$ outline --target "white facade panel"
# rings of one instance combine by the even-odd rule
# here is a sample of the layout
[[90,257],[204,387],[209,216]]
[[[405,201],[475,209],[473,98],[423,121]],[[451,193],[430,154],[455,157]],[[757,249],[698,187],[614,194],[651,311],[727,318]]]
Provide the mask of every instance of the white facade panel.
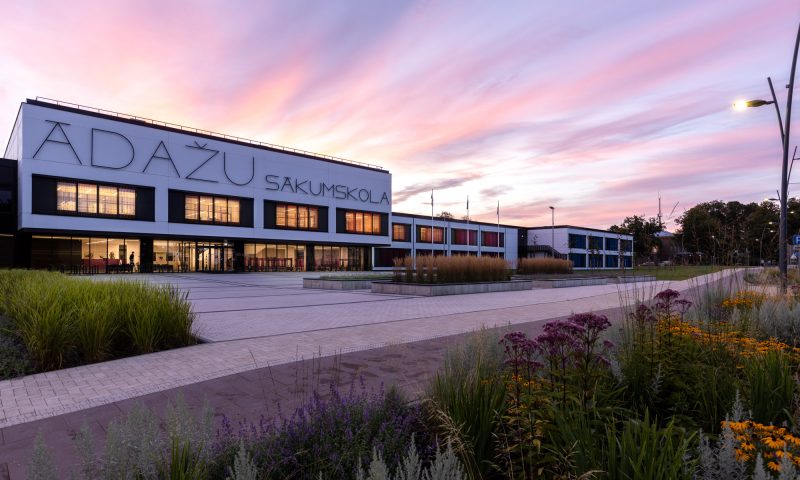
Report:
[[[272,239],[355,244],[389,244],[388,236],[336,234],[336,209],[362,210],[389,214],[391,210],[391,175],[387,172],[230,142],[85,114],[26,103],[21,108],[21,146],[19,158],[20,229],[55,229],[201,237]],[[155,222],[32,214],[31,175],[41,175],[151,187],[155,188]],[[168,223],[168,193],[170,189],[253,199],[254,220],[252,228],[176,223]],[[263,200],[328,206],[328,232],[263,229]],[[10,142],[12,151],[17,145]]]

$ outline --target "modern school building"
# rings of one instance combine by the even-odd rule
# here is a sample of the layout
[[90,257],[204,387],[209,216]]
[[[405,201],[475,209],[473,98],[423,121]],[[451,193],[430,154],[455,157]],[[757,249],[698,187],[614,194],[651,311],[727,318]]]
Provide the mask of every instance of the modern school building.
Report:
[[0,167],[0,267],[52,269],[71,273],[356,270],[391,267],[393,258],[410,254],[502,256],[513,263],[520,255],[528,256],[528,229],[514,226],[440,219],[392,212],[391,173],[378,166],[47,99],[28,100],[20,106]]

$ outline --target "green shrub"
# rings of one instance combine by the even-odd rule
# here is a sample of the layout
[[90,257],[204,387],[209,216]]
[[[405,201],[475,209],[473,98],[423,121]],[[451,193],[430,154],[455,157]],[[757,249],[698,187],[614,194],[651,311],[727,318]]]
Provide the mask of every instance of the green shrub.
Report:
[[469,336],[464,343],[448,351],[443,367],[432,380],[428,388],[433,425],[452,446],[461,459],[470,478],[480,478],[492,471],[496,453],[494,434],[505,410],[505,385],[500,374],[503,360],[503,352],[492,336],[486,332],[479,332]]
[[619,431],[613,423],[606,432],[608,448],[607,479],[614,480],[645,479],[652,480],[688,480],[693,479],[694,461],[687,461],[687,457],[694,447],[694,433],[687,434],[684,430],[675,426],[674,422],[669,422],[665,428],[661,429],[655,420],[651,420],[647,411],[641,420],[633,419],[626,420]]
[[785,421],[791,421],[789,413],[794,400],[796,384],[793,371],[786,354],[779,351],[771,351],[752,359],[745,367],[745,374],[747,386],[746,392],[752,414],[752,419],[763,424],[780,424]]
[[[741,381],[737,367],[741,360],[737,354],[720,342],[707,342],[693,335],[680,335],[672,331],[690,324],[679,322],[674,312],[668,313],[661,309],[641,304],[625,321],[617,356],[626,398],[630,407],[642,414],[647,411],[658,418],[663,419],[675,417],[680,426],[687,428],[698,427],[710,432],[719,432],[720,420],[733,402]],[[713,324],[705,321],[704,327],[711,329]],[[727,324],[717,328],[730,328]]]

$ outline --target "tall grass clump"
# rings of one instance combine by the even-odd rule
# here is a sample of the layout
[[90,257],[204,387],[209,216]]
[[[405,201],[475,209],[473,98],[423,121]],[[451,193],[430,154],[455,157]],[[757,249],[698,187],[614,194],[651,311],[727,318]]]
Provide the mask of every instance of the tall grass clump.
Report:
[[483,331],[472,334],[465,343],[448,351],[443,367],[432,380],[428,387],[428,406],[434,427],[452,446],[461,459],[470,478],[481,478],[493,471],[493,465],[497,454],[494,434],[505,411],[506,390],[504,380],[497,374],[503,368],[504,352],[492,334]]
[[0,313],[8,319],[10,334],[21,340],[32,359],[36,370],[45,371],[80,364],[188,345],[195,342],[192,330],[194,316],[187,295],[170,286],[158,286],[142,282],[112,281],[103,282],[69,277],[59,273],[34,271],[0,271]]
[[[432,284],[504,281],[509,279],[509,265],[504,259],[496,257],[456,256],[437,256],[425,255],[414,258],[407,257],[395,263],[396,269],[393,280],[409,283],[421,283]],[[398,272],[402,269],[402,274]]]
[[517,265],[517,274],[569,274],[573,272],[573,264],[571,260],[552,258],[523,258],[518,260]]

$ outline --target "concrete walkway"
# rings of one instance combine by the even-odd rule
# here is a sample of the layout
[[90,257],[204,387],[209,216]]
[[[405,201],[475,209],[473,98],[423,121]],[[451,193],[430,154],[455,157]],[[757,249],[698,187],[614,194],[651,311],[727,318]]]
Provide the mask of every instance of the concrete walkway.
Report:
[[160,283],[170,283],[187,291],[198,315],[197,332],[212,343],[35,375],[0,382],[0,428],[75,411],[268,366],[463,333],[485,327],[489,328],[559,317],[575,312],[614,308],[639,298],[651,298],[654,293],[668,287],[682,290],[720,278],[719,274],[696,278],[690,281],[581,287],[426,298],[379,295],[366,292],[336,292],[302,289],[301,274],[206,275],[205,274],[143,276],[135,278]]

